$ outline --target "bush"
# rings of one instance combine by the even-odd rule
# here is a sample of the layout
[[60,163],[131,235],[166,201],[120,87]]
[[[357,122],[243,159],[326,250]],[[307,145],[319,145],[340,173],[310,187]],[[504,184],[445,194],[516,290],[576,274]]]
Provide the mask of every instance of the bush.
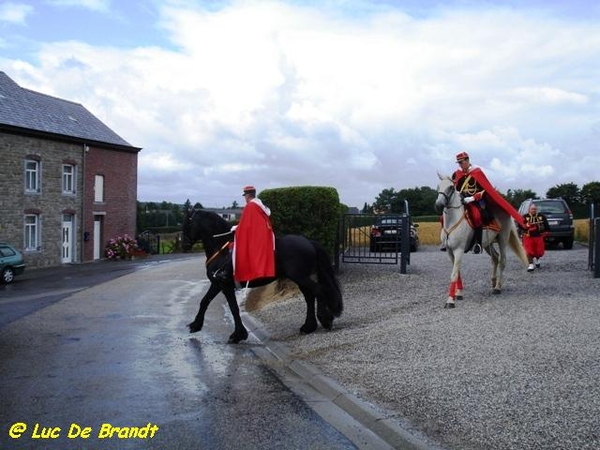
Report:
[[107,245],[105,251],[105,256],[109,259],[115,260],[124,259],[131,259],[132,255],[137,252],[139,248],[136,240],[128,235],[124,235],[110,240]]
[[319,242],[328,252],[332,256],[334,251],[341,211],[338,192],[335,188],[315,186],[304,186],[300,187],[291,187],[263,190],[258,197],[272,210],[271,220],[276,235],[291,234],[299,234]]

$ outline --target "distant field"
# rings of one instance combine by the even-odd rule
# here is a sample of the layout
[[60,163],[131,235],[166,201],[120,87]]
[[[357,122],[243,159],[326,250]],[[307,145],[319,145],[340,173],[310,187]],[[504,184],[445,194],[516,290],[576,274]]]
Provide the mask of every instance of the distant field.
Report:
[[[436,245],[440,244],[440,224],[431,222],[415,222],[419,224],[418,231],[420,241],[422,245]],[[575,223],[575,240],[581,242],[587,242],[589,237],[589,223],[588,219],[579,219],[574,221]]]

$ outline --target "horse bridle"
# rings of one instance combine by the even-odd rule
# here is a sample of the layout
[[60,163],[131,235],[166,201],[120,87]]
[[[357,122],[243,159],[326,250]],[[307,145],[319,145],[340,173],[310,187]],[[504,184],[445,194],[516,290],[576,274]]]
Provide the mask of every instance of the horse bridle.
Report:
[[[453,188],[451,194],[450,192],[450,196],[443,191],[438,191],[438,195],[443,195],[446,201],[445,209],[456,209],[464,206],[461,200],[460,205],[454,206],[449,205],[451,198],[458,192]],[[444,226],[443,230],[448,238],[449,234],[456,229],[462,221],[466,219],[466,209],[465,209],[460,219],[448,230]]]
[[456,189],[453,188],[451,193],[449,194],[451,195],[446,194],[446,192],[442,191],[438,191],[438,195],[443,195],[446,200],[445,204],[446,202],[445,208],[450,209],[457,208],[461,208],[459,207],[463,206],[461,201],[461,205],[457,206],[450,206],[449,204],[453,196],[457,193]]

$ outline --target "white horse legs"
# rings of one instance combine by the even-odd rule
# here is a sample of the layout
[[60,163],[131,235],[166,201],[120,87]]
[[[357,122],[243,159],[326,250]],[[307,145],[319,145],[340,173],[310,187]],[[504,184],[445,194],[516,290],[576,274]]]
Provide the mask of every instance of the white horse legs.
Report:
[[450,257],[453,263],[453,269],[451,275],[448,297],[444,308],[455,308],[455,300],[463,300],[462,293],[463,286],[460,271],[461,262],[463,254],[460,250],[455,253],[450,253]]

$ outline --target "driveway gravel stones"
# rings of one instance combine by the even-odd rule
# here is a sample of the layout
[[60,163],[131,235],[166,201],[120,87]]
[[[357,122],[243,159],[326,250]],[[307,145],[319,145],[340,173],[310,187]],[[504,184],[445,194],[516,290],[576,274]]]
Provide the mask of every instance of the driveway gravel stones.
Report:
[[322,329],[310,335],[298,334],[305,315],[305,303],[300,295],[268,305],[250,314],[269,332],[271,340],[284,343],[295,358],[313,364],[356,396],[374,404],[405,427],[425,435],[433,442],[447,449],[600,449],[600,279],[594,279],[588,267],[588,249],[575,243],[574,250],[547,250],[539,268],[529,274],[513,254],[509,253],[502,294],[493,296],[489,276],[490,258],[486,255],[466,254],[463,266],[464,300],[458,301],[455,309],[444,309],[451,267],[448,256],[433,246],[424,246],[412,255],[407,275],[400,274],[399,266],[361,265],[344,265],[340,274],[344,295],[345,310],[330,333]]

